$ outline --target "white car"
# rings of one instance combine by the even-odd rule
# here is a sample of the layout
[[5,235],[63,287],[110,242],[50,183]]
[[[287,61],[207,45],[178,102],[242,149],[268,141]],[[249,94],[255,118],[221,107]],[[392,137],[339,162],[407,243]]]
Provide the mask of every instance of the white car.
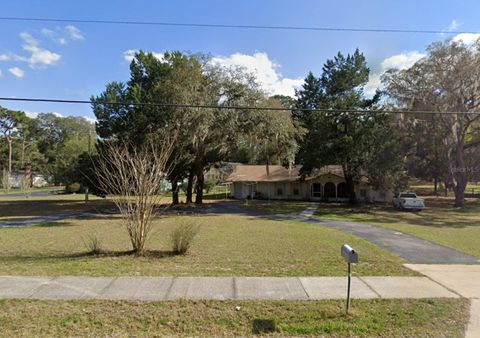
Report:
[[425,204],[423,199],[419,198],[418,198],[416,194],[412,192],[400,192],[397,196],[393,198],[393,206],[398,209],[405,210],[411,210],[420,211],[424,209],[425,209]]

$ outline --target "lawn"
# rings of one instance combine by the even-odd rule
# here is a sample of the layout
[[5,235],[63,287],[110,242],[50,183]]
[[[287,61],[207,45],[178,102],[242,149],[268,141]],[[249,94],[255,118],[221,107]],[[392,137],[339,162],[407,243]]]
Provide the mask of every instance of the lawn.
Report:
[[[0,275],[77,275],[108,276],[131,275],[176,276],[328,276],[345,275],[345,264],[339,253],[340,246],[346,242],[356,247],[362,257],[362,263],[354,268],[355,273],[361,275],[412,275],[411,271],[403,267],[403,260],[363,240],[336,230],[296,222],[280,221],[239,216],[204,216],[173,215],[155,220],[150,240],[147,244],[150,254],[145,257],[133,257],[127,253],[131,248],[126,231],[117,218],[111,216],[65,221],[32,227],[0,229]],[[194,222],[200,229],[189,254],[185,256],[175,256],[170,254],[169,234],[181,222]],[[102,249],[109,253],[97,256],[89,255],[85,242],[92,234],[102,241]]]
[[426,196],[427,209],[421,212],[398,211],[389,205],[365,205],[354,207],[342,204],[321,204],[316,213],[317,216],[326,219],[348,220],[367,223],[396,230],[426,239],[458,250],[480,258],[480,248],[479,244],[480,232],[480,201],[476,199],[468,199],[465,208],[459,209],[452,207],[453,203],[452,197],[442,197]]
[[[0,300],[0,324],[2,328],[2,336],[70,336],[73,332],[77,336],[250,336],[254,334],[266,334],[280,336],[383,337],[413,337],[419,336],[442,337],[463,337],[468,317],[468,300],[462,299],[451,300],[443,299],[429,300],[353,300],[350,318],[345,318],[343,301],[204,301],[134,302],[91,301],[60,301]],[[236,311],[236,306],[240,306],[240,310]]]
[[[324,219],[346,220],[366,223],[388,228],[423,238],[480,258],[480,248],[479,244],[480,232],[480,201],[476,199],[467,199],[466,207],[462,209],[453,208],[453,194],[446,196],[432,196],[433,190],[431,184],[416,184],[411,190],[422,192],[425,196],[427,208],[421,212],[405,212],[396,210],[389,204],[365,204],[353,207],[347,204],[339,203],[321,203],[315,215]],[[309,202],[299,201],[255,201],[250,201],[244,207],[275,213],[298,214],[313,204]],[[468,187],[476,189],[480,187],[472,183]]]

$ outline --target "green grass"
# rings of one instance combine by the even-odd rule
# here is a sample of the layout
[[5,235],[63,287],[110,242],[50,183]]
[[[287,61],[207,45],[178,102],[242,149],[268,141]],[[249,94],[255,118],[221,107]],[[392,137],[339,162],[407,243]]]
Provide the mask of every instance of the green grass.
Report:
[[[126,230],[118,218],[112,216],[78,220],[67,220],[40,226],[0,229],[0,275],[68,275],[117,276],[121,275],[186,276],[314,276],[345,275],[345,264],[339,253],[340,246],[345,243],[353,245],[362,254],[362,262],[353,270],[360,275],[413,275],[411,271],[403,267],[403,260],[362,239],[332,229],[286,221],[278,221],[238,216],[175,216],[171,215],[155,221],[147,248],[151,253],[145,257],[134,257],[126,253],[131,249]],[[189,253],[185,256],[172,256],[169,235],[176,225],[184,221],[195,222],[200,228]],[[102,241],[102,249],[110,254],[95,256],[88,255],[84,242],[92,233]]]
[[347,220],[366,223],[391,229],[423,238],[458,250],[480,258],[480,248],[479,244],[480,232],[480,201],[473,199],[467,200],[466,208],[460,209],[452,207],[453,202],[451,197],[426,197],[427,209],[421,212],[398,211],[389,205],[366,205],[355,207],[338,204],[322,204],[316,213],[317,216],[326,219]]
[[[34,188],[30,189],[30,192],[49,192],[56,193],[64,190],[65,187],[61,186],[48,186],[50,187]],[[21,189],[17,188],[12,188],[8,190],[2,189],[0,189],[0,198],[2,195],[13,194],[18,194],[23,193]]]
[[[285,336],[369,337],[415,337],[419,336],[442,337],[463,337],[468,315],[468,301],[464,299],[448,300],[444,299],[432,300],[353,300],[350,318],[345,318],[343,301],[193,301],[143,302],[85,301],[54,301],[8,300],[0,302],[0,325],[2,329],[1,335],[6,337],[19,336],[230,336],[250,336],[254,334]],[[240,310],[236,311],[235,306],[240,306]]]

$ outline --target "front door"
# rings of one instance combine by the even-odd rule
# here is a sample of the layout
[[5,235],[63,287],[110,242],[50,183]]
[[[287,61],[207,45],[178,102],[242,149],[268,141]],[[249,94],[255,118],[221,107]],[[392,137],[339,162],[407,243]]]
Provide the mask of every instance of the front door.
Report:
[[320,183],[313,183],[311,186],[311,199],[314,200],[320,200],[322,196],[322,187]]

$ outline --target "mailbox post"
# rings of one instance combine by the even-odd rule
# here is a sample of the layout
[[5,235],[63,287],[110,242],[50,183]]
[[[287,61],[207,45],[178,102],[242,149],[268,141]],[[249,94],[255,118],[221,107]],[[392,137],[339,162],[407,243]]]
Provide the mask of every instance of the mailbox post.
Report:
[[351,264],[354,263],[358,263],[358,255],[356,251],[347,244],[344,244],[341,248],[341,253],[344,258],[346,261],[348,266],[347,287],[347,293],[346,312],[347,317],[349,313],[350,304],[350,300],[351,278]]

